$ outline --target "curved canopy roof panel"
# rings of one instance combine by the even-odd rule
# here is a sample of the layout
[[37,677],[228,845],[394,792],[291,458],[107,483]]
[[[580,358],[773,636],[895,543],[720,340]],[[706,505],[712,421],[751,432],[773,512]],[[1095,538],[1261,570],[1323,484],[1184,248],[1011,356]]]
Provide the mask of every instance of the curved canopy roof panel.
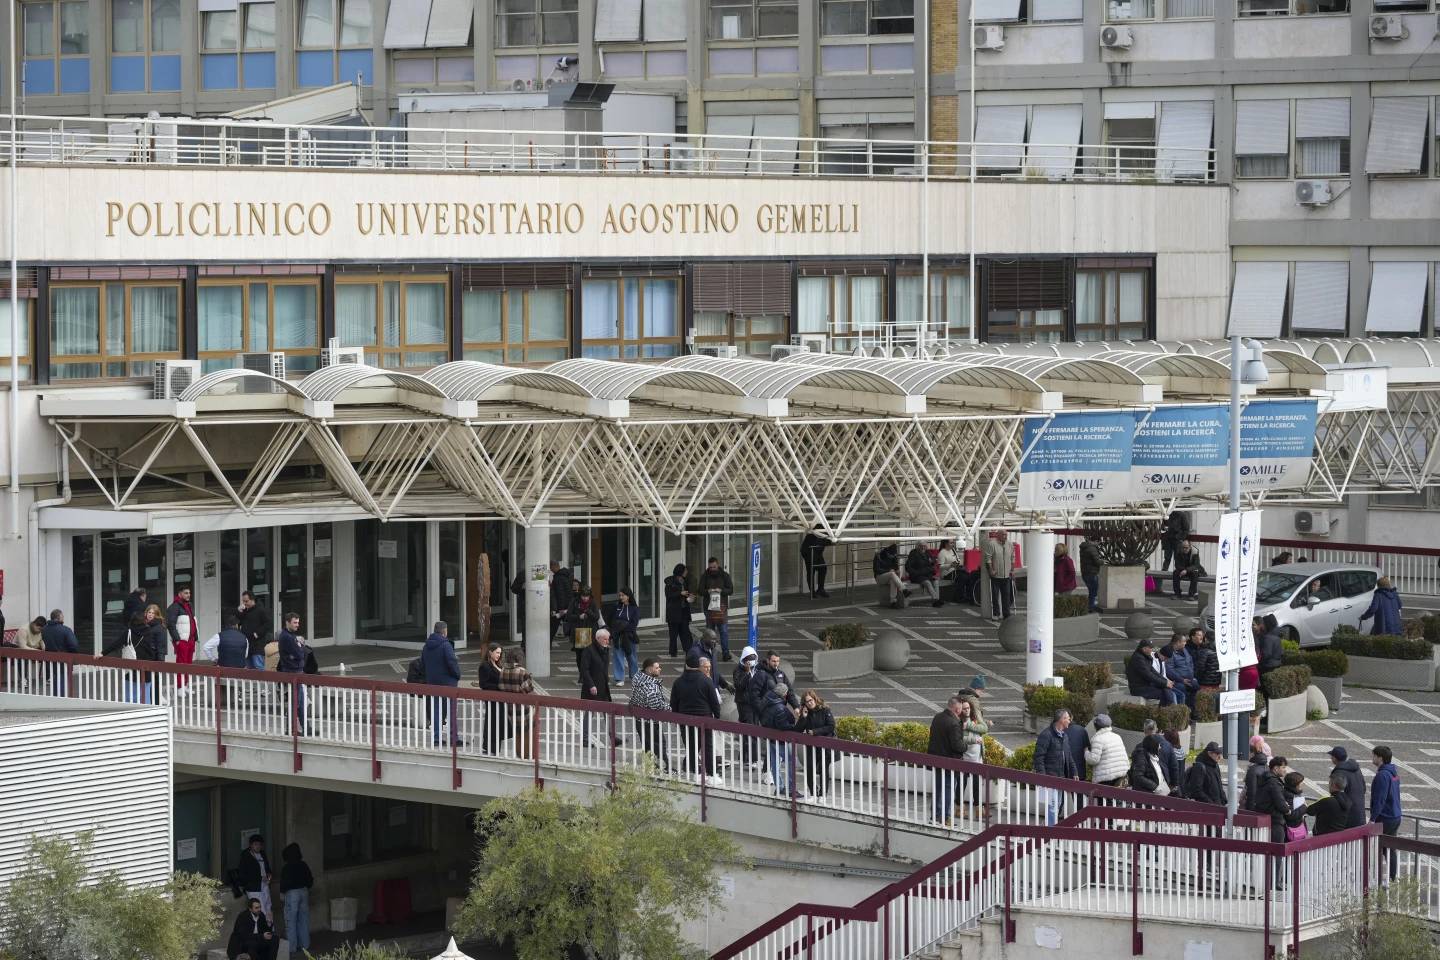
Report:
[[436,385],[446,396],[459,400],[484,400],[497,387],[508,384],[555,392],[569,396],[584,397],[592,396],[578,384],[563,376],[554,375],[548,371],[510,367],[475,361],[461,361],[449,362],[434,368],[422,375],[424,379]]
[[302,398],[306,396],[298,384],[263,372],[237,368],[216,371],[203,375],[182,392],[178,399],[182,401],[197,401],[208,397],[238,394],[244,386],[262,382],[268,383],[272,393]]
[[749,359],[728,359],[693,355],[666,360],[664,367],[698,370],[719,375],[740,385],[748,396],[760,398],[790,398],[795,391],[805,386],[901,396],[908,393],[898,382],[883,374],[869,369],[829,368],[817,369],[810,365]]
[[560,377],[579,385],[588,395],[608,399],[628,399],[647,385],[665,386],[694,392],[738,397],[746,394],[740,385],[714,372],[703,370],[677,370],[668,366],[581,358],[560,361],[544,368],[544,374]]
[[1105,361],[1122,367],[1140,376],[1203,378],[1229,379],[1229,366],[1213,358],[1199,356],[1158,352],[1111,352],[1100,357]]
[[320,401],[334,401],[349,390],[360,387],[391,387],[443,399],[447,394],[438,386],[417,375],[399,371],[381,369],[359,364],[334,364],[309,374],[301,382],[300,387],[307,398]]
[[785,358],[784,363],[875,371],[895,381],[908,393],[936,399],[987,406],[1043,408],[1057,406],[1059,398],[1050,401],[1043,385],[1023,373],[953,357],[928,360],[918,359],[889,359],[809,353],[801,353]]
[[1353,342],[1345,354],[1344,363],[1385,363],[1393,367],[1420,368],[1434,368],[1440,358],[1440,341],[1431,340],[1375,338]]

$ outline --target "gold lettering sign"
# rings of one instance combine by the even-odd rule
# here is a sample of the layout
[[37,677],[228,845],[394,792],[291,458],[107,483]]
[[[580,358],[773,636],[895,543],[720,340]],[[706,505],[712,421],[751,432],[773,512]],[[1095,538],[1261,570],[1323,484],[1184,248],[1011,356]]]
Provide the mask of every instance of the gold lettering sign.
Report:
[[[493,236],[561,236],[582,234],[588,224],[601,235],[685,235],[736,234],[747,219],[763,235],[834,235],[859,233],[861,218],[859,203],[760,203],[747,216],[736,203],[694,202],[655,203],[607,202],[602,213],[592,217],[579,202],[356,201],[353,205],[353,227],[360,237]],[[106,237],[188,237],[241,238],[326,236],[337,221],[329,204],[274,201],[110,201],[105,202]]]

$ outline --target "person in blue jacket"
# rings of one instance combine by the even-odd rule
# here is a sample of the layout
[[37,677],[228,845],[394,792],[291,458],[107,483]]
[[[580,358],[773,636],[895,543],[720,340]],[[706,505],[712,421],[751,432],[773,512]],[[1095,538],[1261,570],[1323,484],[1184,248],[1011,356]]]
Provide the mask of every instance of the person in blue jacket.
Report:
[[1401,613],[1403,606],[1391,579],[1384,575],[1377,580],[1377,585],[1368,608],[1360,617],[1362,622],[1373,617],[1374,623],[1371,631],[1372,635],[1402,635]]
[[[448,623],[437,620],[422,649],[421,660],[425,683],[434,686],[455,687],[459,685],[461,672],[453,646],[448,637]],[[447,717],[448,697],[432,697],[431,705],[432,745],[439,745],[441,728]],[[452,743],[459,744],[457,724],[453,724],[450,736]]]
[[[1400,796],[1400,779],[1395,765],[1391,748],[1385,745],[1377,745],[1372,750],[1372,764],[1377,769],[1371,783],[1370,820],[1381,824],[1384,835],[1393,836],[1397,834],[1401,822],[1402,812]],[[1395,854],[1391,851],[1389,876],[1392,881],[1396,878],[1397,866]]]

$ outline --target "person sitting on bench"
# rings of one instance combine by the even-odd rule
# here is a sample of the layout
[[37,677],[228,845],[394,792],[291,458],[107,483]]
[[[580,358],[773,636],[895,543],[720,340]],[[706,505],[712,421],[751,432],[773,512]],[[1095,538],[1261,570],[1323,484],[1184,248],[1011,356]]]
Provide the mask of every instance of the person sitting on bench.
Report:
[[1205,573],[1199,552],[1192,547],[1188,540],[1182,542],[1175,555],[1175,567],[1172,580],[1173,592],[1176,598],[1181,598],[1181,577],[1188,579],[1189,583],[1188,598],[1193,599],[1197,598],[1198,581]]

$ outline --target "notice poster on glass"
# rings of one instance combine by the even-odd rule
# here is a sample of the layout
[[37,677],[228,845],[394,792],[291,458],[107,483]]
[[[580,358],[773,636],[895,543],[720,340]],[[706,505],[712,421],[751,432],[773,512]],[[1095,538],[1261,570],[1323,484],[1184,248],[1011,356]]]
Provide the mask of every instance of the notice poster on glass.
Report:
[[1049,510],[1078,509],[1127,503],[1130,498],[1131,454],[1136,424],[1133,411],[1060,413],[1052,417],[1027,418],[1023,428],[1018,507],[1022,510]]
[[392,540],[379,540],[377,543],[377,557],[384,559],[394,559],[398,557],[398,541]]

